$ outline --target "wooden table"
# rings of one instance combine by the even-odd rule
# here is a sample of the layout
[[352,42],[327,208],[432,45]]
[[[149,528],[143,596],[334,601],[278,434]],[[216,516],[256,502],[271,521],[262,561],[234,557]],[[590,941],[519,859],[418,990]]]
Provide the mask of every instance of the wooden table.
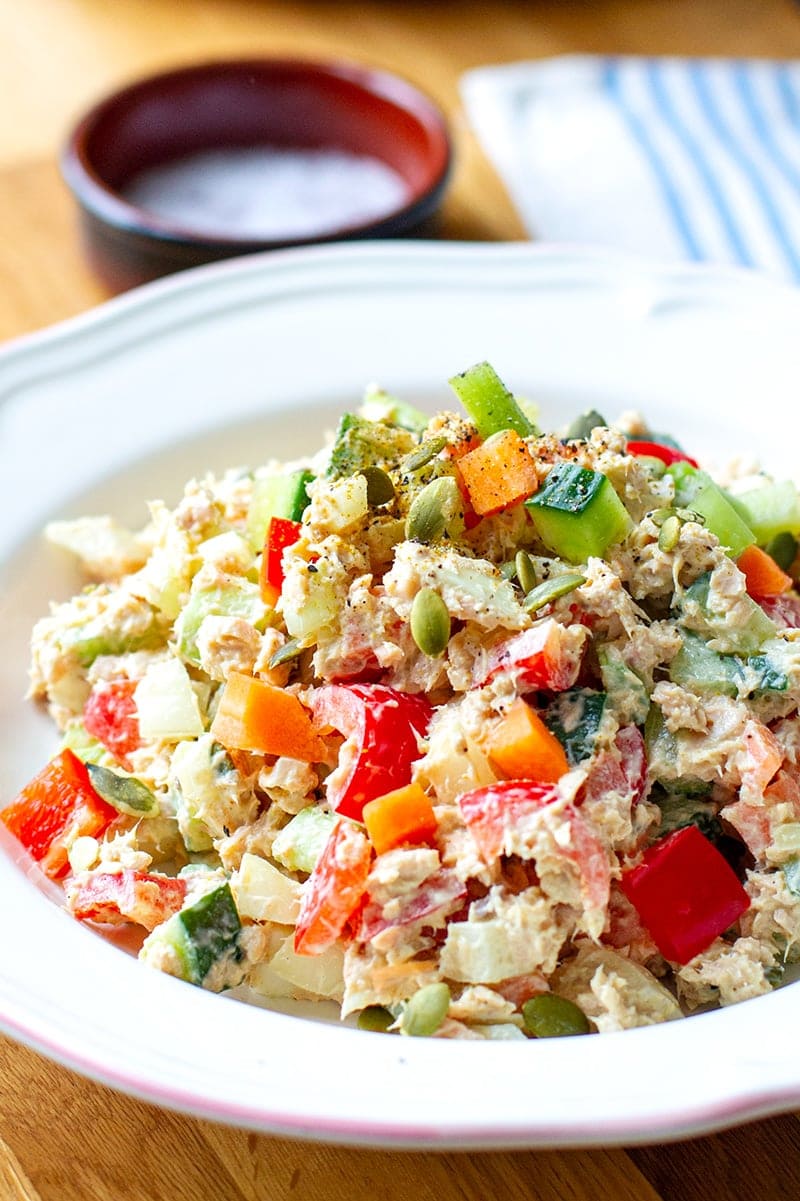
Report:
[[[56,152],[73,118],[105,91],[151,70],[204,58],[268,52],[350,56],[400,71],[427,89],[451,114],[458,160],[441,234],[454,239],[508,240],[525,236],[506,195],[467,129],[458,101],[457,81],[464,70],[477,64],[574,52],[678,53],[788,57],[800,55],[800,7],[788,0],[488,0],[360,0],[304,0],[291,4],[268,0],[1,0],[0,4],[0,341],[43,326],[98,304],[106,295],[83,262],[69,198],[59,178]],[[281,1201],[293,1197],[339,1201],[494,1201],[608,1198],[612,1201],[719,1201],[746,1196],[756,1201],[795,1198],[800,1171],[800,1122],[797,1114],[773,1118],[730,1132],[675,1145],[571,1152],[448,1154],[388,1153],[310,1145],[228,1129],[158,1110],[79,1077],[8,1041],[0,1039],[0,1201]]]

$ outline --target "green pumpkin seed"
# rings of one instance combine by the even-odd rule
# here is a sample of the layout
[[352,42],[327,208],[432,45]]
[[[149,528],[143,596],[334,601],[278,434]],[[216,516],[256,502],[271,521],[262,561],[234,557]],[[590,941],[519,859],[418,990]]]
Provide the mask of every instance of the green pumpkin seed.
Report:
[[367,484],[367,502],[370,507],[379,507],[389,503],[395,497],[395,488],[390,476],[383,470],[376,466],[369,466],[362,469],[360,473],[365,479]]
[[503,579],[509,582],[513,582],[516,578],[517,574],[515,561],[511,560],[503,563],[499,566],[500,573]]
[[400,465],[400,469],[403,473],[416,471],[425,466],[448,444],[447,436],[440,435],[426,440],[414,451],[403,458]]
[[277,649],[270,658],[268,662],[268,667],[270,670],[278,667],[297,658],[302,652],[304,648],[298,639],[289,639],[285,644]]
[[667,520],[675,514],[676,510],[671,507],[664,507],[653,510],[649,515],[650,518],[655,525],[659,527]]
[[145,817],[152,816],[160,811],[158,799],[146,785],[135,777],[121,775],[105,767],[96,764],[86,763],[92,787],[101,798],[120,812],[133,817]]
[[684,508],[676,508],[675,512],[682,522],[692,522],[701,525],[706,525],[706,519],[703,515]]
[[535,587],[525,598],[523,606],[527,612],[534,612],[548,604],[568,594],[577,588],[586,583],[586,576],[570,573],[566,573],[547,580]]
[[680,518],[676,515],[672,515],[666,519],[661,527],[659,534],[658,543],[659,549],[664,552],[671,552],[678,544],[680,538],[681,524]]
[[515,565],[517,578],[524,594],[530,593],[537,585],[537,581],[535,569],[530,555],[524,550],[519,550],[516,555],[515,560]]
[[435,479],[428,484],[413,498],[406,521],[406,536],[408,540],[424,543],[429,543],[442,538],[449,523],[460,510],[460,495],[456,481],[451,475]]
[[391,1012],[382,1006],[376,1005],[370,1005],[358,1013],[357,1023],[358,1029],[370,1031],[386,1032],[394,1022],[394,1017]]
[[403,1034],[416,1037],[432,1036],[440,1027],[446,1018],[451,998],[449,986],[441,981],[422,987],[406,1002],[400,1020],[400,1029]]
[[577,1005],[565,998],[549,993],[545,993],[530,999],[523,1004],[522,1013],[526,1029],[536,1037],[559,1037],[586,1034],[590,1032],[590,1026],[585,1014]]
[[436,591],[430,588],[419,590],[413,601],[410,616],[410,625],[412,636],[419,649],[428,656],[435,658],[443,654],[449,641],[451,626],[450,614],[444,601]]

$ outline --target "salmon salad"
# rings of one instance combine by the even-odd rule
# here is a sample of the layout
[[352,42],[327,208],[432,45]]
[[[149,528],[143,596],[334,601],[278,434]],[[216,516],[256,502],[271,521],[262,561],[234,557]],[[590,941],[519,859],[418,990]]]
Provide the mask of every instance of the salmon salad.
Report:
[[52,757],[0,812],[0,820],[62,892],[67,911],[96,928],[129,927],[143,965],[200,987],[263,1003],[334,1002],[342,1020],[366,1030],[454,1039],[521,1039],[620,1031],[758,997],[787,981],[800,950],[800,497],[794,484],[742,466],[714,473],[674,438],[630,411],[610,422],[593,410],[550,432],[485,361],[452,378],[452,406],[431,416],[373,386],[308,458],[235,469],[191,480],[174,508],[153,500],[141,530],[125,529],[110,515],[51,522],[44,537],[79,561],[87,586],[36,621],[31,640],[30,697],[48,709],[61,737]]

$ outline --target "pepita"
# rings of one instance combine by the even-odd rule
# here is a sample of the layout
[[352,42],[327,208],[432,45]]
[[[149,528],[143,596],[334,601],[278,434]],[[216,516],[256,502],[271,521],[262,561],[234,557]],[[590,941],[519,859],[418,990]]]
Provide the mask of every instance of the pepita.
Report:
[[395,488],[390,476],[382,469],[373,465],[362,469],[360,473],[366,480],[367,486],[367,502],[370,508],[382,506],[389,503],[395,496]]
[[439,657],[444,653],[450,637],[451,621],[449,612],[445,603],[438,592],[430,588],[424,588],[417,593],[412,604],[410,616],[410,625],[412,636],[419,649],[425,654],[433,658]]
[[408,540],[424,543],[430,543],[442,538],[449,523],[460,510],[460,495],[456,481],[452,476],[444,476],[431,481],[415,496],[411,504],[406,521],[406,536]]
[[517,553],[515,557],[515,565],[517,578],[524,594],[528,594],[537,586],[537,579],[535,570],[532,559],[526,551],[521,549]]
[[400,1018],[400,1029],[403,1034],[416,1037],[423,1037],[432,1035],[440,1028],[446,1017],[450,1004],[451,997],[448,985],[443,982],[423,986],[406,1003]]
[[360,1030],[386,1032],[394,1021],[394,1015],[381,1005],[370,1005],[358,1013],[357,1025]]
[[447,445],[448,439],[443,434],[423,441],[418,448],[403,458],[400,465],[401,473],[414,472],[427,465]]
[[157,797],[144,783],[135,777],[122,775],[100,765],[88,763],[86,765],[92,787],[101,798],[120,812],[133,817],[148,817],[158,813],[160,809]]
[[658,545],[660,550],[666,553],[671,552],[678,544],[680,538],[681,526],[681,519],[676,515],[672,515],[665,520],[660,529],[658,541]]
[[270,658],[268,662],[268,668],[271,670],[295,659],[301,654],[304,649],[299,639],[288,639],[285,644],[277,649]]
[[568,594],[577,588],[586,583],[586,577],[578,574],[566,573],[549,579],[536,586],[525,598],[523,606],[527,612],[534,612],[548,604]]

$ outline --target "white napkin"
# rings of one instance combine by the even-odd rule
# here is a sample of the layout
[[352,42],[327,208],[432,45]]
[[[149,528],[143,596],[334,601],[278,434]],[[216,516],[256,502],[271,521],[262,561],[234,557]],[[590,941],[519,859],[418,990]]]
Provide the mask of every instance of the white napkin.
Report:
[[706,260],[760,269],[800,283],[800,64],[750,60],[570,56],[542,61],[476,69],[462,77],[462,93],[470,121],[507,187],[532,238],[609,246],[671,260]]

